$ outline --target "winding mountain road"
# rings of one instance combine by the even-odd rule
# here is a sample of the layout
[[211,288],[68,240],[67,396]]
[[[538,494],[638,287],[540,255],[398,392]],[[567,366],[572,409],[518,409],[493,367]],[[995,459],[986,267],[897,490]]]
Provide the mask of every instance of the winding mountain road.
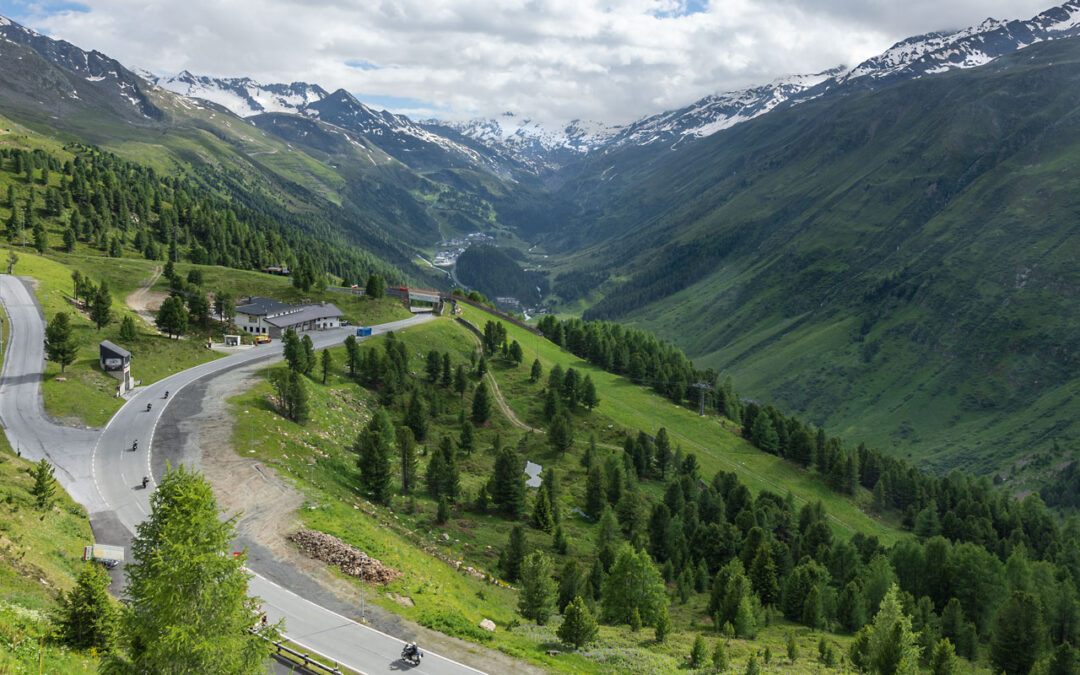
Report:
[[[12,446],[30,460],[48,459],[55,467],[57,479],[71,496],[87,508],[96,537],[102,542],[128,546],[137,525],[149,515],[155,468],[160,472],[164,463],[153,458],[155,434],[169,434],[175,431],[159,421],[170,404],[201,405],[201,396],[185,400],[187,385],[207,381],[243,367],[282,359],[278,344],[253,348],[182,371],[139,390],[109,421],[103,429],[82,429],[59,425],[44,412],[41,389],[44,366],[44,317],[27,282],[9,275],[0,275],[0,298],[9,318],[10,334],[3,368],[0,372],[0,421]],[[291,640],[331,661],[366,674],[406,671],[420,674],[473,674],[481,671],[426,651],[423,664],[414,668],[399,659],[402,640],[357,623],[305,597],[306,587],[292,591],[259,574],[258,562],[249,561],[249,567],[255,575],[250,584],[253,593],[261,598],[270,620],[285,619],[285,635]],[[342,328],[310,334],[317,349],[340,344],[351,330]],[[420,315],[374,327],[374,335],[405,328],[431,320],[432,315]],[[140,487],[143,475],[151,479],[148,489]],[[139,450],[131,451],[132,441],[138,439]]]

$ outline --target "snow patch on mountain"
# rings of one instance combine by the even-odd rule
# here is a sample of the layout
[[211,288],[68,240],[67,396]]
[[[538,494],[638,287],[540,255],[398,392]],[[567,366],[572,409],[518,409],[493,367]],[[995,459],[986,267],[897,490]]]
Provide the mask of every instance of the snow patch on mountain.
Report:
[[324,98],[328,94],[321,87],[300,82],[264,85],[248,78],[217,78],[195,75],[186,70],[174,76],[152,76],[151,81],[165,89],[187,97],[204,99],[222,106],[242,118],[269,112],[284,113],[299,113],[306,106]]

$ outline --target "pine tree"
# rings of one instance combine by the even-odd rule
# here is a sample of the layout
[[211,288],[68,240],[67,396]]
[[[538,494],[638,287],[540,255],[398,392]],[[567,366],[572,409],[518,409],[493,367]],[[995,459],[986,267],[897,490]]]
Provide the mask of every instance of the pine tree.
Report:
[[993,622],[990,644],[990,658],[996,670],[1004,671],[1008,675],[1016,675],[1029,673],[1041,654],[1041,650],[1047,639],[1047,633],[1043,620],[1039,601],[1033,594],[1022,591],[1013,591],[1011,595],[999,608]]
[[451,366],[451,359],[449,353],[443,352],[441,359],[441,374],[440,385],[445,388],[451,387],[453,383],[453,374]]
[[757,594],[763,605],[773,605],[779,600],[780,590],[776,572],[776,565],[773,558],[771,548],[768,542],[763,542],[758,548],[749,568],[749,576],[754,590]]
[[436,519],[436,523],[441,525],[446,523],[450,517],[450,504],[445,493],[439,497]]
[[569,415],[565,410],[557,413],[549,426],[548,433],[548,442],[552,449],[560,456],[566,453],[574,443],[574,434],[572,424]]
[[498,566],[505,580],[512,583],[520,580],[523,561],[525,556],[525,550],[524,531],[520,525],[515,525],[510,532],[507,546],[500,554]]
[[75,587],[67,593],[61,593],[56,621],[60,637],[67,646],[77,650],[93,649],[100,653],[108,652],[115,643],[118,616],[107,590],[111,580],[100,564],[88,563],[80,571]]
[[404,424],[411,429],[416,440],[421,442],[426,440],[428,432],[428,417],[425,413],[419,397],[419,392],[414,390],[409,400],[404,419]]
[[604,582],[602,592],[604,616],[606,620],[615,623],[628,623],[632,608],[637,607],[644,623],[654,624],[662,607],[666,611],[666,597],[663,581],[652,560],[645,551],[636,551],[625,543],[617,554],[615,561]]
[[90,317],[99,332],[102,327],[111,322],[111,311],[112,297],[105,280],[102,281],[98,288],[90,308]]
[[556,584],[553,578],[553,567],[552,562],[548,556],[539,550],[525,557],[521,568],[522,588],[519,597],[519,611],[525,618],[533,620],[540,625],[544,625],[555,611],[556,591]]
[[31,466],[30,473],[35,481],[30,493],[34,496],[36,505],[39,510],[45,511],[50,508],[54,500],[55,490],[54,469],[47,459],[43,458]]
[[379,409],[359,435],[354,445],[354,451],[358,456],[358,463],[361,470],[361,482],[374,503],[384,504],[388,503],[392,492],[391,488],[390,447],[395,439],[396,433],[385,409]]
[[946,638],[938,641],[934,648],[930,662],[930,671],[931,675],[959,675],[959,664],[952,643]]
[[793,631],[789,631],[787,640],[786,647],[787,655],[790,663],[794,664],[798,657],[798,645]]
[[474,427],[470,421],[466,420],[462,423],[458,446],[461,453],[466,456],[471,456],[475,448]]
[[817,585],[813,585],[810,589],[803,602],[802,623],[805,625],[816,630],[822,628],[825,620],[822,601],[821,593]]
[[578,649],[595,640],[598,630],[596,621],[582,597],[577,595],[566,607],[563,621],[557,630],[557,636],[564,643]]
[[156,324],[159,329],[167,333],[170,338],[174,336],[179,336],[187,330],[187,313],[184,307],[183,301],[178,297],[169,297],[164,300],[156,315]]
[[324,349],[321,353],[320,363],[321,367],[321,374],[322,376],[321,381],[323,385],[326,385],[329,372],[330,372],[333,366],[333,359],[329,349]]
[[586,481],[585,512],[592,518],[598,518],[607,503],[603,470],[598,464],[592,468],[588,473]]
[[416,481],[417,463],[415,440],[411,430],[407,427],[397,427],[395,434],[396,447],[398,453],[401,472],[402,488],[402,494],[407,495],[413,490]]
[[[301,340],[301,344],[303,352],[303,359],[301,372],[307,376],[315,369],[316,361],[315,352],[313,342],[309,334],[304,334]],[[205,299],[201,292],[199,295]],[[204,319],[201,323],[205,323]]]
[[525,482],[523,468],[520,460],[514,450],[507,446],[497,449],[492,478],[489,491],[496,506],[504,514],[514,518],[520,518],[524,512],[526,504]]
[[560,571],[556,608],[565,614],[566,607],[576,597],[586,593],[588,581],[579,563],[575,560],[568,560]]
[[919,650],[916,644],[916,638],[911,629],[910,617],[905,614],[899,600],[899,588],[894,584],[887,592],[883,599],[870,627],[869,636],[866,651],[869,668],[874,672],[890,675],[918,675]]
[[542,366],[538,358],[533,361],[530,371],[530,382],[536,383],[542,376]]
[[46,327],[44,348],[47,360],[60,364],[62,373],[65,372],[66,366],[74,362],[78,352],[78,345],[73,336],[68,314],[64,312],[58,312]]
[[581,387],[580,400],[581,404],[591,411],[598,406],[600,401],[598,397],[595,385],[590,375],[586,374]]
[[541,488],[548,493],[548,500],[551,507],[552,523],[558,525],[561,521],[561,511],[559,507],[559,497],[561,493],[558,471],[555,467],[550,467],[543,472]]
[[463,399],[464,394],[467,389],[467,378],[465,373],[464,364],[459,364],[455,372],[454,379],[454,391],[458,393],[460,398]]
[[361,364],[361,352],[357,341],[354,336],[350,335],[345,338],[344,344],[346,351],[346,364],[349,369],[349,373],[350,377],[355,377],[357,370]]
[[707,649],[704,638],[699,632],[695,639],[690,653],[689,660],[691,668],[698,668],[704,665],[707,655]]
[[123,630],[119,633],[127,649],[122,653],[114,652],[106,665],[112,671],[135,672],[181,672],[255,674],[263,671],[271,646],[263,637],[275,638],[278,626],[253,634],[248,632],[260,600],[247,595],[249,576],[244,567],[246,557],[229,555],[235,535],[235,517],[223,520],[211,486],[200,474],[190,472],[182,465],[164,476],[151,498],[151,516],[137,527],[137,534],[132,543],[133,561],[125,568],[130,609],[125,613]]
[[1077,675],[1080,671],[1080,652],[1070,644],[1066,642],[1057,646],[1051,659],[1047,671],[1047,675]]
[[634,607],[631,611],[629,622],[629,627],[632,632],[636,632],[642,628],[642,621],[638,608]]
[[474,394],[471,415],[471,419],[474,424],[481,426],[485,424],[490,418],[490,402],[488,396],[488,392],[485,383],[481,381],[476,387]]
[[727,651],[722,640],[718,640],[715,644],[711,659],[714,671],[721,672],[726,671],[728,667],[728,660]]
[[752,652],[748,660],[744,671],[744,675],[760,675],[760,667],[757,660],[757,652]]
[[654,627],[654,636],[657,643],[665,643],[672,630],[672,626],[666,605],[662,605],[657,612]]
[[120,332],[120,337],[121,339],[129,342],[135,339],[137,335],[135,323],[133,319],[130,315],[125,315],[121,323]]
[[532,516],[532,522],[533,526],[545,532],[551,532],[554,526],[551,513],[551,508],[547,491],[541,488],[538,492],[534,501]]

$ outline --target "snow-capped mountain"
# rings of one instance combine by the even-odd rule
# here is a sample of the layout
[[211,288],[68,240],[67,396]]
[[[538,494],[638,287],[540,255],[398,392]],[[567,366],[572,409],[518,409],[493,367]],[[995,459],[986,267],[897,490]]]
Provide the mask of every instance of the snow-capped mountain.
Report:
[[937,32],[908,38],[852,68],[841,66],[820,73],[782,78],[766,85],[707,96],[683,108],[648,116],[623,127],[600,126],[596,131],[581,133],[575,122],[564,128],[550,128],[509,115],[494,120],[482,119],[446,124],[464,135],[486,144],[500,147],[520,157],[524,154],[531,163],[562,164],[570,156],[629,146],[669,145],[673,148],[742,123],[785,105],[792,105],[850,88],[874,88],[957,69],[976,67],[1035,43],[1080,35],[1080,0],[1070,0],[1027,21],[998,21],[990,18],[975,26],[955,31]]
[[195,75],[185,70],[174,76],[161,77],[148,73],[143,74],[147,79],[165,89],[184,96],[207,100],[222,106],[241,117],[249,117],[257,114],[271,112],[298,113],[307,105],[325,98],[328,94],[322,87],[301,82],[286,84],[261,84],[248,78],[217,78]]
[[144,118],[157,119],[162,114],[151,102],[142,89],[147,85],[140,77],[117,61],[97,51],[85,51],[65,41],[52,39],[1,16],[0,17],[0,40],[16,44],[31,49],[47,61],[81,78],[85,84],[66,94],[72,99],[81,99],[78,89],[85,85],[100,91],[105,91],[122,106]]
[[1059,6],[1045,11],[1027,21],[1000,21],[990,18],[975,26],[952,32],[936,32],[903,40],[881,54],[865,61],[837,79],[837,83],[848,83],[862,80],[874,83],[889,82],[926,76],[957,69],[976,67],[1035,43],[1080,35],[1080,0],[1070,0]]
[[457,121],[429,120],[424,124],[435,130],[451,129],[462,135],[491,147],[501,148],[532,165],[559,165],[572,158],[606,146],[623,128],[592,121],[574,120],[560,128],[554,128],[530,119],[520,117],[511,112],[507,112],[498,118],[492,119],[479,118]]

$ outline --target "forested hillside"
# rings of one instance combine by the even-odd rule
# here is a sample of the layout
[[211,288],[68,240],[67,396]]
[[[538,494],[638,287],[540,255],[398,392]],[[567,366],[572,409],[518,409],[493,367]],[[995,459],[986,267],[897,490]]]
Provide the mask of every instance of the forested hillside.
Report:
[[136,254],[152,260],[179,259],[196,263],[258,270],[270,265],[284,265],[295,271],[302,284],[326,283],[328,274],[353,283],[377,272],[397,282],[404,278],[401,272],[353,245],[319,216],[290,214],[251,198],[250,205],[231,203],[188,179],[168,176],[93,148],[79,144],[30,150],[17,147],[21,137],[9,134],[0,153],[1,186],[6,184],[3,221],[7,238],[11,243],[29,245],[44,253],[54,246],[71,252],[79,242],[112,257]]
[[1080,179],[1074,160],[1080,150],[1076,120],[1080,43],[1067,40],[1034,46],[978,69],[926,78],[872,92],[824,99],[773,113],[718,134],[678,154],[596,157],[575,186],[579,203],[588,205],[559,237],[579,270],[605,273],[604,297],[585,314],[589,318],[614,318],[676,341],[693,359],[736,377],[744,394],[770,402],[854,439],[917,458],[941,472],[959,466],[988,473],[1031,451],[1071,447],[1078,435],[1071,384],[1080,374],[1076,336],[1080,318],[1075,302],[1077,232],[1073,222]]

